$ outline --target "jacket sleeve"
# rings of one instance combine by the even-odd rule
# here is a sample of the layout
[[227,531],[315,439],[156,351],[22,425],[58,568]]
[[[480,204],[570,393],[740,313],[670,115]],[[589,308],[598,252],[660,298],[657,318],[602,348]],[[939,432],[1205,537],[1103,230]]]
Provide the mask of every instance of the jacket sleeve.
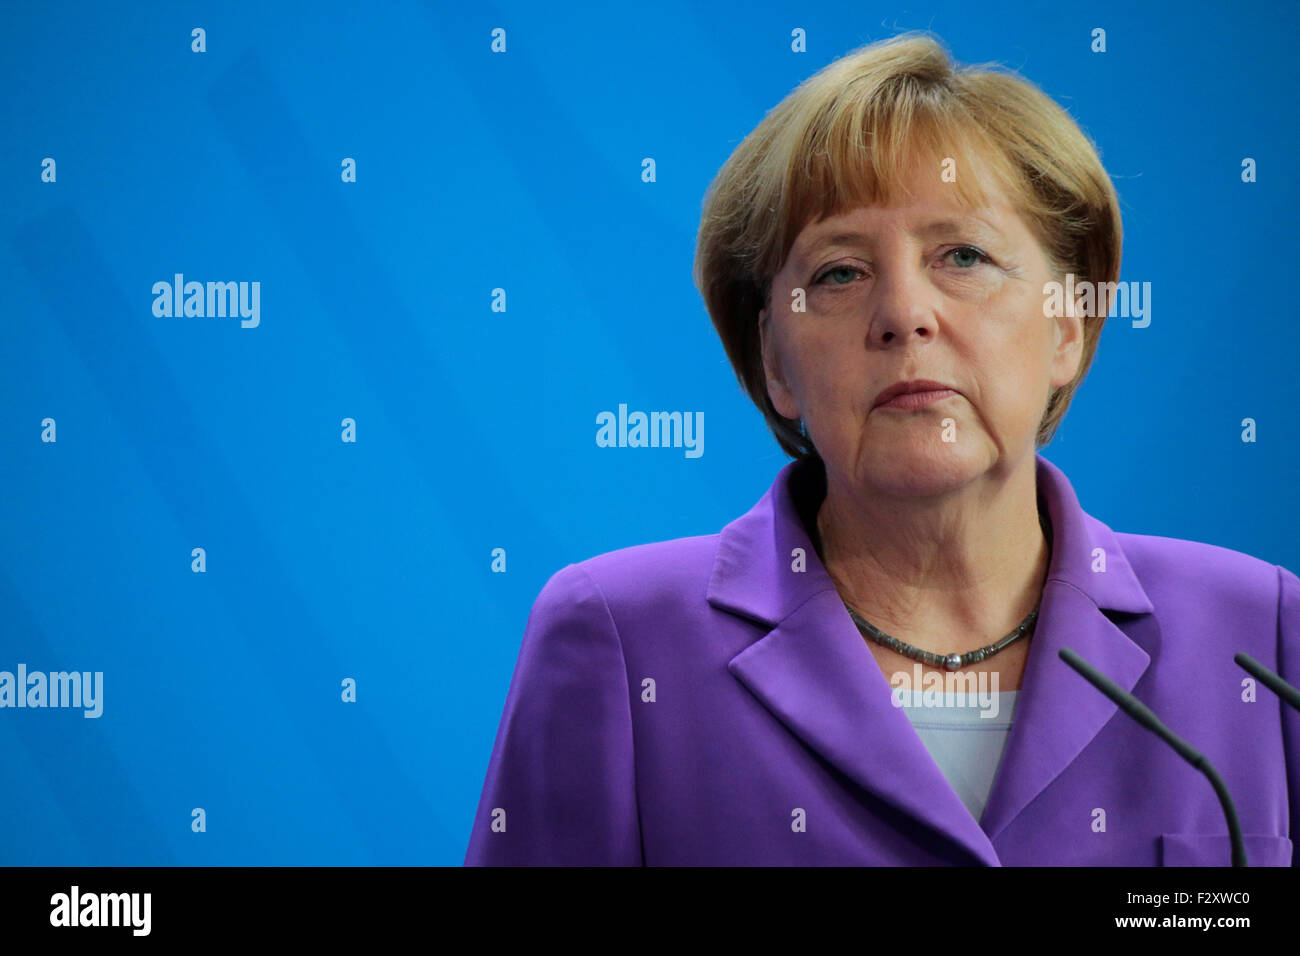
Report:
[[465,865],[641,865],[643,861],[636,796],[629,686],[620,638],[600,588],[583,568],[571,563],[550,578],[532,606],[499,725],[465,859]]
[[[1283,680],[1294,686],[1300,686],[1300,578],[1285,568],[1278,566],[1279,577],[1278,634],[1278,671]],[[1290,838],[1293,842],[1292,866],[1300,866],[1300,765],[1300,712],[1284,703],[1281,707],[1281,713],[1290,819]]]

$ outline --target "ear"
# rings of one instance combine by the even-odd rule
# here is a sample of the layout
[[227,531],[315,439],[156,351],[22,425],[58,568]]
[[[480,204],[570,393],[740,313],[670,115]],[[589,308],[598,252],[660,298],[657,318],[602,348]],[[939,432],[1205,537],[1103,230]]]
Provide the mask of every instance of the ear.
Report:
[[761,353],[768,395],[777,412],[788,419],[798,419],[802,416],[797,402],[786,380],[776,341],[776,336],[770,324],[771,316],[769,309],[765,308],[758,315]]
[[1081,310],[1077,308],[1064,310],[1070,314],[1054,317],[1054,348],[1051,370],[1051,384],[1055,389],[1069,384],[1077,374],[1082,361],[1084,338],[1084,321]]

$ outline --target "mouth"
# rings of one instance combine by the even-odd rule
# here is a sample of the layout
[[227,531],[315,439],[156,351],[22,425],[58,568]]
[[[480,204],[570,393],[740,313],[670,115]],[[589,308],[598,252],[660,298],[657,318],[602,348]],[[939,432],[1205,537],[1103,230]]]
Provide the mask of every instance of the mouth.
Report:
[[945,389],[901,394],[875,407],[878,408],[892,408],[908,410],[920,408],[946,398],[956,396],[958,393],[951,389]]
[[907,410],[917,409],[961,394],[954,389],[942,383],[927,380],[896,383],[881,392],[874,407]]

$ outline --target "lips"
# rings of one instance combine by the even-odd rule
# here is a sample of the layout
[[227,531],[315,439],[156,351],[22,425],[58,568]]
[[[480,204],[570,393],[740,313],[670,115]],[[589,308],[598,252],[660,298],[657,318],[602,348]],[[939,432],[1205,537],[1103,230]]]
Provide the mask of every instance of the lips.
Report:
[[[919,393],[941,393],[939,394],[926,394],[925,399],[936,400],[951,394],[957,394],[957,390],[952,385],[932,380],[911,380],[894,383],[882,391],[877,397],[874,407],[879,407],[902,395],[909,395]],[[912,405],[926,404],[918,394],[918,399],[913,401]]]

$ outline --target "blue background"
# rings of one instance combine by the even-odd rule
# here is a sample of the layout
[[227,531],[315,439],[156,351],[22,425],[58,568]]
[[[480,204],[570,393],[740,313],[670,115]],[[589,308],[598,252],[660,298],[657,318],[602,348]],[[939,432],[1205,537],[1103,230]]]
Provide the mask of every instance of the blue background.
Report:
[[[88,721],[79,710],[0,710],[0,864],[460,864],[529,608],[547,578],[567,563],[638,542],[715,532],[760,498],[786,459],[736,382],[690,277],[703,190],[739,142],[796,83],[854,47],[909,29],[933,30],[961,62],[1001,61],[1044,88],[1095,138],[1121,197],[1126,233],[1123,279],[1153,283],[1151,327],[1110,319],[1093,366],[1047,456],[1067,472],[1085,509],[1117,530],[1214,542],[1300,571],[1297,508],[1295,245],[1294,5],[969,3],[730,3],[694,5],[384,4],[7,4],[0,14],[2,365],[0,380],[0,669],[104,671],[104,716]],[[152,284],[178,272],[195,281],[261,281],[261,321],[154,317]],[[629,409],[704,411],[704,453],[595,446],[596,413]],[[1091,29],[1106,28],[1108,52],[1090,53]],[[192,27],[207,29],[207,53],[190,52]],[[808,53],[789,51],[792,28],[807,30]],[[1257,419],[1258,443],[1240,441],[1242,418]],[[357,159],[358,182],[340,182],[342,158]],[[358,681],[358,702],[340,702],[342,678]],[[507,29],[506,54],[490,52],[492,28]],[[1258,183],[1240,182],[1245,156],[1258,161]],[[44,417],[57,419],[57,444],[39,440]],[[357,420],[357,444],[339,441],[344,417]],[[490,572],[494,547],[507,549],[507,574]],[[58,183],[40,182],[43,158],[57,160]],[[207,810],[207,833],[191,833],[192,808]],[[207,549],[207,573],[191,572],[193,547]],[[640,181],[645,156],[657,160],[657,182]],[[496,287],[507,290],[507,312],[490,309]]]

